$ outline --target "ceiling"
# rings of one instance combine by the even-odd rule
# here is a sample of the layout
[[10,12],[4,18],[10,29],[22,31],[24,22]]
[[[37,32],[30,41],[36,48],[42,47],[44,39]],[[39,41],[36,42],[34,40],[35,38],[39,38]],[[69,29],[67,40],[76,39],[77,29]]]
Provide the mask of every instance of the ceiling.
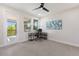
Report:
[[[79,5],[78,3],[45,3],[45,7],[51,11],[49,12],[47,12],[41,9],[36,10],[32,10],[40,6],[40,3],[6,3],[3,5],[6,5],[17,9],[22,11],[27,12],[33,15],[38,17],[42,17],[52,13],[59,12],[60,12],[66,9],[74,7],[78,5]],[[39,14],[40,14],[40,15],[39,16]]]

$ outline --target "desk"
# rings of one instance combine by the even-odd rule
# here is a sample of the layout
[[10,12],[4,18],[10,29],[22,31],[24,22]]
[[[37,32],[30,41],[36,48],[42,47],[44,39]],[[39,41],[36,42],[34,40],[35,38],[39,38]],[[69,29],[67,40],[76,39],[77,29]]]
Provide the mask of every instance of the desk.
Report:
[[47,35],[48,37],[47,33],[43,32],[41,33],[28,33],[28,40],[30,41],[37,40],[41,40],[42,39],[47,40]]

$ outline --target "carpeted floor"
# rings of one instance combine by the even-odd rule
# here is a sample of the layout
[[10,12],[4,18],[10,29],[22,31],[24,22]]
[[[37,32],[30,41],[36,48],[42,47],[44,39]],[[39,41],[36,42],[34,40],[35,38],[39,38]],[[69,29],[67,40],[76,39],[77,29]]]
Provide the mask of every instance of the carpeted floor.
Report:
[[74,47],[67,45],[56,42],[48,40],[43,40],[45,41],[31,41],[33,42],[27,41],[22,43],[16,44],[9,46],[0,48],[0,55],[3,56],[79,56],[79,48],[78,47]]

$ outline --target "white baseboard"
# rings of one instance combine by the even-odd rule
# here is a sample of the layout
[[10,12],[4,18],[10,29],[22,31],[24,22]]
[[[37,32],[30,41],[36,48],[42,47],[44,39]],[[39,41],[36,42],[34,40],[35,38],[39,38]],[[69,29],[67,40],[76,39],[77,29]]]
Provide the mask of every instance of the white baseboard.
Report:
[[9,46],[15,44],[21,43],[26,41],[28,40],[22,40],[24,41],[19,41],[12,43],[5,45],[0,45],[0,47],[4,47]]
[[[72,42],[61,41],[54,39],[51,40],[53,41],[58,42],[64,44],[76,47],[79,47],[79,44],[71,43]],[[50,40],[52,39],[48,39]]]

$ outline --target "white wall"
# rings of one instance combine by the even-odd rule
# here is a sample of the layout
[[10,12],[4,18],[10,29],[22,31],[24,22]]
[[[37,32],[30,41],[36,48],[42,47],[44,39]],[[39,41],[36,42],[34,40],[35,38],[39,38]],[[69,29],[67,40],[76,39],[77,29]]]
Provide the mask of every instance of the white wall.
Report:
[[[0,6],[1,10],[0,8],[1,13],[0,13],[2,16],[2,18],[0,18],[0,22],[1,20],[0,25],[0,43],[1,45],[0,46],[5,46],[11,44],[13,44],[17,42],[20,42],[28,40],[27,33],[28,32],[24,32],[24,21],[26,20],[35,18],[35,17],[26,13],[20,11],[12,8],[10,7],[4,6]],[[16,37],[13,37],[12,40],[11,38],[9,42],[8,39],[10,37],[7,37],[7,24],[6,24],[8,19],[15,20],[17,23],[17,33]]]
[[[48,32],[48,37],[50,40],[54,40],[60,42],[72,45],[77,46],[79,47],[79,5],[78,7],[72,8],[61,12],[55,15],[50,15],[50,18],[49,16],[45,18],[42,18],[41,21],[42,26],[40,26],[44,29],[43,30]],[[58,31],[56,30],[46,30],[46,25],[45,27],[46,22],[45,24],[46,20],[49,20],[51,18],[55,18],[62,19],[63,24],[62,25],[63,27],[61,28],[63,29]]]
[[1,6],[0,11],[0,46],[4,43],[3,36],[3,31],[2,33],[3,27],[2,22],[3,24],[3,18],[2,13],[3,11]]

